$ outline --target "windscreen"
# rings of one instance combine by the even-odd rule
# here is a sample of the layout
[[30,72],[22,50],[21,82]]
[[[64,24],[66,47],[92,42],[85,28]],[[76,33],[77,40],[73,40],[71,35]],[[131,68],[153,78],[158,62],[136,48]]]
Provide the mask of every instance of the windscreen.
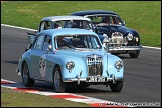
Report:
[[98,38],[98,37],[91,35],[75,35],[71,36],[57,36],[55,39],[56,45],[58,49],[65,49],[69,48],[67,49],[81,48],[96,49],[101,49],[102,47],[102,46]]
[[89,30],[92,29],[92,23],[90,21],[84,20],[62,20],[58,21],[55,21],[54,24],[54,28],[59,28],[57,27],[66,28],[74,28],[87,29]]

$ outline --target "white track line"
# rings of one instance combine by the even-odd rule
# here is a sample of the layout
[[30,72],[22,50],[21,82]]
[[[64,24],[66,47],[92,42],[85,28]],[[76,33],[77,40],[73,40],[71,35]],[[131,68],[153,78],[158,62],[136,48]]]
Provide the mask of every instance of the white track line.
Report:
[[[14,28],[22,29],[34,31],[38,31],[33,29],[21,27],[9,25],[5,24],[1,24],[1,26],[13,27]],[[142,46],[142,47],[155,49],[160,49],[161,51],[161,48],[155,47],[146,46]]]
[[[19,83],[3,79],[1,79],[1,87],[4,87],[9,88],[15,90],[21,91],[21,88],[23,88],[22,92],[25,92],[37,94],[41,95],[48,96],[55,98],[57,98],[57,96],[63,96],[62,98],[66,100],[69,100],[75,102],[79,102],[88,104],[92,106],[94,106],[91,104],[97,104],[96,108],[97,107],[105,107],[100,105],[101,104],[103,103],[104,104],[110,103],[116,105],[114,104],[118,102],[114,102],[105,100],[94,98],[86,96],[74,94],[72,93],[56,93],[49,90],[50,91],[46,90],[48,91],[44,90],[46,91],[39,90],[41,91],[37,90],[36,91],[33,87],[33,90],[22,86],[20,86],[20,89],[18,85],[22,85],[23,84]],[[117,104],[116,107],[117,107],[121,106],[119,102],[118,106]],[[133,107],[128,105],[127,105],[126,107]],[[7,82],[9,83],[4,83]]]

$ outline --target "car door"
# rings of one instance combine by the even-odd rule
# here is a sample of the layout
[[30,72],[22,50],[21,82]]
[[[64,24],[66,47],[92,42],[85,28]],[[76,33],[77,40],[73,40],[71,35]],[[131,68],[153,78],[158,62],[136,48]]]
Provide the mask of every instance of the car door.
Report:
[[38,78],[44,80],[49,80],[48,76],[49,76],[53,75],[49,73],[49,71],[51,67],[52,63],[50,58],[52,58],[48,56],[51,54],[52,54],[52,50],[49,50],[48,46],[51,45],[52,45],[52,37],[49,35],[45,35],[43,40],[42,49],[42,53],[40,53],[39,62],[39,67]]
[[47,47],[50,45],[52,46],[52,36],[48,35],[45,35],[43,43],[43,48],[42,52],[43,52],[40,58],[39,65],[39,69],[38,78],[40,79],[47,80],[51,80],[53,71],[53,60],[52,62],[53,58],[53,54],[52,50],[53,52],[52,48],[50,49]]
[[41,57],[43,54],[43,49],[42,51],[44,36],[44,34],[39,34],[41,35],[38,35],[35,42],[33,47],[30,51],[31,66],[31,73],[30,74],[32,78],[38,78],[38,74],[40,73],[40,64],[42,64],[43,60],[42,61]]

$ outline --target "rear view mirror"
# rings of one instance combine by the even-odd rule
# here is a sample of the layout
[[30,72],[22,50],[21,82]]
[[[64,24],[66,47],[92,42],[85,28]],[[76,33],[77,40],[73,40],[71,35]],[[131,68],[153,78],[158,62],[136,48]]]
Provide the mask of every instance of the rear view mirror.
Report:
[[123,24],[126,25],[126,21],[124,21]]

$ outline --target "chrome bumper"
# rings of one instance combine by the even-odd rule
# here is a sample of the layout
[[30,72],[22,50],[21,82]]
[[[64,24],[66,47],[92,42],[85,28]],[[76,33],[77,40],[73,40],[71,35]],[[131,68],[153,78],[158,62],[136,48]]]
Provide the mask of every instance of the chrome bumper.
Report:
[[[86,78],[65,78],[64,77],[63,82],[78,82],[79,85],[80,83],[81,82],[86,82]],[[111,77],[107,77],[107,81],[105,82],[111,82],[111,80],[114,84],[116,81],[123,81],[124,79],[124,77],[118,77],[112,76],[114,77],[109,78]],[[96,81],[95,83],[97,83]],[[99,81],[98,83],[100,83]]]
[[19,66],[21,62],[22,59],[20,58],[18,62],[18,66],[16,70],[16,73],[18,73],[18,75],[21,75],[20,68],[20,66]]
[[17,68],[16,71],[17,74],[18,72],[18,75],[21,75],[21,71],[20,73],[19,68]]
[[138,50],[142,50],[142,46],[127,46],[115,47],[109,46],[109,51],[127,51]]

